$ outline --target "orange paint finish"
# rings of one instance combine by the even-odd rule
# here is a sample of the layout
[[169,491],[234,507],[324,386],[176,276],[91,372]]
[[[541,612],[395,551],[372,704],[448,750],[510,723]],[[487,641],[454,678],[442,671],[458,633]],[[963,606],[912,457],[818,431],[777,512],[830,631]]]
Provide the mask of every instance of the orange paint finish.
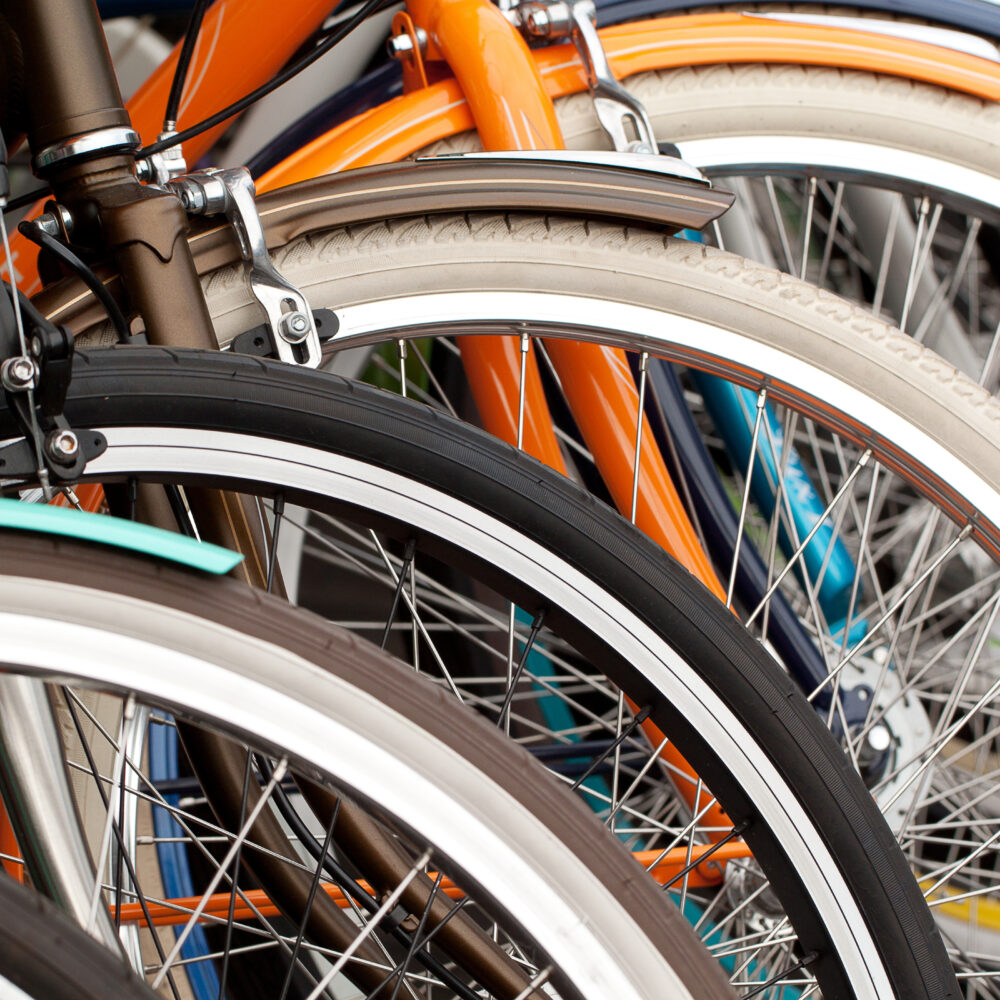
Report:
[[[781,62],[850,68],[910,77],[992,100],[1000,100],[1000,67],[988,60],[915,41],[848,29],[786,23],[732,13],[672,17],[611,27],[600,31],[613,70],[619,79],[646,70],[699,64],[745,62]],[[405,158],[428,144],[472,128],[472,114],[456,81],[438,83],[366,113],[320,137],[267,174],[257,186],[264,190],[339,170]],[[265,40],[268,59],[276,56],[278,67],[295,47],[276,31],[271,0],[224,0],[214,5],[205,21],[214,39],[220,16],[226,28],[224,47],[210,41],[199,53],[198,76],[211,49],[226,83],[241,80],[230,99],[235,99],[267,77],[253,47]],[[549,98],[582,91],[587,83],[574,47],[568,45],[537,50],[531,53]],[[157,134],[173,67],[172,57],[128,105],[134,121],[147,142]],[[295,25],[295,43],[323,19],[319,11],[329,9],[328,0],[290,0],[281,11],[282,24]],[[198,103],[184,109],[182,123],[225,105],[213,65],[195,85]],[[12,239],[26,290],[38,290],[34,246],[15,233]],[[197,139],[185,148],[191,162],[206,146]],[[246,85],[244,74],[250,72],[256,82]],[[211,107],[202,107],[204,97],[213,101]],[[506,88],[509,73],[500,78]]]
[[[688,874],[688,887],[692,888],[719,884],[725,862],[753,856],[744,842],[737,840],[714,849],[709,845],[695,845],[689,862],[696,862],[711,850],[713,855],[701,866],[696,867]],[[672,879],[689,863],[686,845],[664,852],[656,850],[633,852],[633,856],[639,864],[648,869],[654,880],[663,885]],[[192,910],[202,901],[200,896],[170,899],[170,905],[148,903],[153,925],[166,926],[186,923]],[[236,900],[234,918],[238,921],[253,921],[256,916],[250,904],[266,917],[277,915],[278,910],[262,890],[248,890]],[[218,893],[211,896],[203,911],[203,918],[227,919],[231,900],[229,893]],[[140,903],[127,903],[121,907],[122,923],[146,923]],[[320,888],[341,908],[348,908],[349,904],[342,891],[333,884],[323,883]],[[442,878],[439,891],[452,899],[462,899],[464,894],[449,878]],[[360,880],[360,887],[371,891],[369,884]],[[432,872],[427,876],[433,880],[437,875]],[[114,916],[113,907],[108,912]]]
[[[180,131],[195,124],[251,92],[275,75],[308,37],[320,27],[336,5],[332,0],[288,0],[278,13],[272,0],[216,0],[205,15],[188,74],[178,119]],[[180,48],[180,43],[126,104],[134,128],[138,131],[144,144],[153,143],[162,129],[163,118]],[[31,294],[41,288],[37,273],[37,247],[16,233],[10,241],[24,279],[21,288]],[[230,123],[225,123],[184,143],[184,152],[189,167],[198,161],[214,144]]]
[[654,68],[712,63],[758,62],[818,65],[870,71],[906,77],[969,93],[987,100],[1000,100],[1000,65],[990,60],[922,42],[872,32],[836,27],[785,22],[741,13],[726,13],[667,18],[610,27],[601,32],[614,73],[619,77]]
[[400,9],[393,17],[391,28],[391,33],[394,37],[405,35],[409,38],[411,47],[409,53],[399,59],[402,70],[405,92],[427,87],[429,83],[424,64],[424,59],[416,29],[408,12]]
[[[93,513],[101,512],[105,505],[105,500],[103,488],[100,484],[80,484],[75,487],[76,496],[81,508],[86,512]],[[61,493],[56,495],[52,501],[52,505],[66,507],[72,506],[71,502]]]
[[[987,60],[923,43],[867,32],[785,23],[729,13],[672,17],[615,26],[600,31],[614,73],[619,79],[644,71],[700,64],[743,62],[774,62],[829,66],[907,76],[991,100],[1000,100],[1000,66]],[[427,143],[470,129],[472,116],[455,81],[445,81],[382,106],[392,112],[378,117],[379,140],[361,144],[353,132],[366,118],[362,116],[316,140],[304,151],[291,158],[292,171],[281,164],[266,177],[272,187],[338,170],[410,156]],[[570,44],[532,51],[546,93],[553,98],[585,90],[586,78],[575,50]]]
[[[752,853],[745,842],[737,839],[718,847],[711,845],[697,845],[692,848],[690,862],[687,861],[687,847],[672,848],[664,857],[662,850],[634,851],[633,856],[640,865],[650,869],[650,873],[656,882],[663,886],[674,878],[690,863],[697,864],[700,859],[711,852],[711,856],[704,862],[704,868],[700,864],[688,873],[688,888],[693,888],[719,884],[722,880],[725,863],[729,861],[750,858]],[[720,833],[718,839],[725,835]]]
[[448,80],[397,98],[344,123],[308,144],[257,180],[257,191],[262,192],[329,173],[379,163],[397,162],[437,140],[474,128],[472,115],[456,80]]
[[[1,800],[0,803],[0,853],[12,858],[21,858],[20,851],[6,811]],[[3,860],[2,866],[6,875],[23,884],[24,880],[24,864],[15,861]]]
[[[205,16],[189,71],[179,113],[179,130],[188,127],[244,96],[273,77],[299,48],[304,40],[320,27],[336,4],[330,0],[287,0],[277,8],[272,0],[216,0]],[[180,43],[127,104],[133,125],[146,143],[154,141],[160,129],[180,47]],[[193,164],[211,147],[215,137],[211,133],[191,139],[184,147],[187,163]]]
[[[605,346],[549,339],[546,348],[559,373],[564,393],[587,447],[593,454],[603,480],[608,487],[615,505],[626,518],[631,514],[635,442],[638,426],[638,389],[623,351]],[[694,574],[721,600],[725,601],[725,591],[703,551],[665,466],[657,444],[648,424],[644,423],[643,430],[635,524]]]
[[[458,338],[464,369],[483,424],[491,433],[513,445],[517,443],[518,408],[520,377],[520,338],[515,336],[472,336]],[[534,348],[529,351],[525,369],[525,412],[522,445],[524,451],[565,475],[567,471],[555,435],[542,388]]]
[[489,0],[409,0],[408,9],[416,23],[425,29],[432,44],[436,46],[456,77],[468,102],[484,147],[490,150],[563,148],[563,142],[553,106],[541,82],[537,66],[523,38]]

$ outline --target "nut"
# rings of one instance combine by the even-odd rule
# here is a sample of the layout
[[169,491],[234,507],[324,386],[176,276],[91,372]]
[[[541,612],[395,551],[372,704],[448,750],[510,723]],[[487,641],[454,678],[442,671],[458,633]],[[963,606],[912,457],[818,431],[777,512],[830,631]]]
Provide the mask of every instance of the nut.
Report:
[[279,326],[279,331],[283,339],[289,343],[301,343],[309,334],[311,326],[308,315],[300,311],[293,311],[282,316]]

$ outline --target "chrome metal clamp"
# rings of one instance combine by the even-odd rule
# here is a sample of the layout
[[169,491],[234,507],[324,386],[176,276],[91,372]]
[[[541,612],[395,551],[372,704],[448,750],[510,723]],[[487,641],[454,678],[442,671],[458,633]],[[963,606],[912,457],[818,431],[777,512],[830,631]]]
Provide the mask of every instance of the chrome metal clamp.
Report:
[[512,19],[528,38],[552,41],[567,37],[571,39],[583,61],[598,120],[618,152],[657,154],[657,146],[652,127],[644,106],[618,82],[611,71],[604,48],[595,28],[596,10],[593,0],[522,0],[510,7]]
[[[181,145],[179,143],[137,160],[136,165],[137,176],[142,181],[164,187],[171,181],[187,173],[187,166]],[[175,123],[167,122],[157,138],[157,142],[171,139],[178,134],[175,127]]]
[[277,271],[270,257],[255,201],[255,186],[246,168],[221,169],[209,168],[175,178],[165,186],[178,196],[188,214],[225,215],[236,231],[251,292],[265,312],[279,360],[314,368],[321,362],[321,346],[313,315],[303,294]]

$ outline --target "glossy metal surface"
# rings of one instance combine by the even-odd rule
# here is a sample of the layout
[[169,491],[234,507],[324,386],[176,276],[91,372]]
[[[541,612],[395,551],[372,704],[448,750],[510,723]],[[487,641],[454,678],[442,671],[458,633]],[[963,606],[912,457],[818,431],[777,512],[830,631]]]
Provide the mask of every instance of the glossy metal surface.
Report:
[[1000,181],[957,163],[911,150],[887,148],[864,142],[818,136],[754,135],[698,139],[677,143],[686,162],[718,175],[730,172],[744,174],[782,174],[792,170],[882,188],[899,185],[911,191],[922,186],[951,207],[970,210],[972,214],[982,216],[991,208],[1000,213]]
[[64,142],[43,148],[33,157],[32,166],[35,171],[42,171],[57,163],[76,158],[104,153],[114,153],[137,149],[140,143],[139,136],[132,128],[112,127],[95,131]]
[[[458,338],[458,344],[462,354],[463,368],[482,420],[493,434],[512,445],[518,442],[518,391],[521,359],[518,336],[487,337]],[[567,471],[548,413],[534,349],[525,364],[524,411],[521,446],[526,452],[562,474]]]
[[[685,316],[671,315],[667,325],[663,311],[588,297],[524,292],[478,294],[462,292],[403,297],[341,310],[337,345],[343,347],[382,342],[386,328],[398,336],[420,336],[464,322],[468,326],[505,322],[549,339],[556,335],[648,352],[724,376],[740,384],[757,389],[766,375],[771,400],[789,400],[807,416],[813,416],[852,439],[864,439],[877,426],[880,439],[897,445],[906,454],[921,456],[926,465],[921,473],[934,485],[945,508],[960,524],[969,520],[975,508],[985,513],[975,524],[976,535],[993,551],[1000,551],[1000,513],[991,484],[972,469],[957,464],[936,441],[872,397],[857,392],[834,375],[811,366],[806,361],[768,347],[744,335]],[[817,400],[838,400],[837,413],[821,402],[813,411],[799,389],[805,384]]]
[[695,167],[681,159],[663,155],[601,150],[521,150],[517,151],[493,151],[448,153],[432,157],[418,157],[416,161],[452,159],[469,162],[498,161],[509,160],[612,168],[620,168],[630,171],[639,171],[657,176],[681,178],[707,183],[704,175]]
[[[468,809],[468,789],[479,786],[482,772],[421,732],[377,699],[276,644],[248,637],[220,641],[220,625],[178,612],[165,616],[160,608],[120,595],[107,602],[113,613],[96,622],[92,614],[75,621],[69,609],[82,607],[87,599],[71,586],[44,582],[33,589],[51,591],[60,609],[55,615],[18,613],[28,602],[28,589],[9,576],[0,583],[0,628],[38,637],[8,646],[10,659],[30,669],[135,691],[174,712],[195,711],[200,719],[217,721],[238,733],[251,734],[256,746],[275,747],[380,805],[461,869],[471,873],[505,910],[516,914],[557,965],[581,972],[574,984],[585,999],[598,1000],[610,996],[639,1000],[691,995],[649,943],[619,931],[606,895],[599,892],[579,861],[569,860],[578,870],[557,887],[544,877],[547,860],[560,845],[534,825],[530,844],[511,834],[506,816],[525,813],[512,797],[499,794]],[[376,734],[412,729],[424,750],[419,765],[391,751]],[[579,914],[592,912],[601,907],[607,920],[582,922]],[[233,698],[237,670],[241,697]]]
[[[727,13],[672,17],[605,28],[599,32],[614,75],[619,79],[644,71],[690,65],[733,62],[782,62],[804,65],[822,65],[901,75],[992,100],[1000,100],[1000,67],[990,60],[919,41],[850,29],[781,22]],[[261,191],[328,172],[411,155],[427,144],[472,128],[472,116],[456,80],[442,82],[394,100],[330,131],[263,176],[258,186]],[[586,90],[586,76],[572,47],[567,45],[533,51],[546,90],[552,98]]]
[[[5,800],[10,806],[12,824],[34,884],[57,903],[73,920],[110,948],[117,949],[117,938],[106,909],[99,906],[92,919],[91,908],[95,879],[93,863],[78,824],[76,810],[68,784],[61,743],[44,684],[25,677],[0,675],[0,776]],[[33,638],[27,625],[21,640],[30,643]]]
[[[995,44],[979,36],[938,27],[905,21],[820,14],[787,12],[763,12],[748,12],[747,16],[759,17],[782,22],[873,32],[899,38],[906,38],[991,60],[1000,63],[1000,51]],[[1000,29],[1000,17],[996,28]]]
[[[632,499],[634,459],[633,454],[638,426],[638,390],[627,360],[621,351],[595,344],[581,344],[568,340],[547,338],[544,343],[560,376],[560,381],[576,422],[619,511],[627,516]],[[642,429],[641,459],[635,523],[701,580],[721,600],[725,600],[725,592],[700,544],[666,468],[651,429],[645,423]]]
[[525,42],[496,6],[487,0],[410,0],[408,11],[416,25],[426,31],[430,42],[428,60],[436,47],[455,75],[467,100],[485,149],[558,149],[564,146],[552,103],[540,80],[537,67]]

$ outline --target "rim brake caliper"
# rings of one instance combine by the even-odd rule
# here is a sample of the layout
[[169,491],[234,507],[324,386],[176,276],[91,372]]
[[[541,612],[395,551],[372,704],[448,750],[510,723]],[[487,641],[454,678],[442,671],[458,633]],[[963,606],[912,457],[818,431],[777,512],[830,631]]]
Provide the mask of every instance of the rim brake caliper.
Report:
[[255,201],[255,186],[247,168],[216,169],[211,168],[176,177],[165,186],[181,199],[186,212],[193,215],[224,215],[233,226],[238,238],[251,292],[265,313],[274,355],[281,361],[316,368],[321,362],[321,344],[315,320],[304,295],[278,272],[270,258]]
[[593,0],[523,0],[508,7],[507,15],[529,40],[554,41],[569,38],[574,44],[583,61],[598,120],[618,152],[656,154],[657,146],[652,127],[645,109],[641,102],[622,86],[613,75],[604,49],[595,27],[596,10]]

